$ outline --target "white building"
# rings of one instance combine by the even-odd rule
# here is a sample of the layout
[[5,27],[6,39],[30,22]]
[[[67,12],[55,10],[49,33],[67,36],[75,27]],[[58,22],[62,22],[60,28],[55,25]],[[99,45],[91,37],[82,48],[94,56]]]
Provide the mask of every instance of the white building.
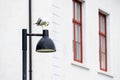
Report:
[[[119,32],[120,26],[120,0],[32,0],[32,33],[41,33],[43,28],[35,26],[34,24],[39,17],[44,17],[48,19],[50,23],[48,28],[50,33],[50,38],[52,38],[55,43],[56,48],[56,52],[49,54],[43,54],[35,52],[35,48],[36,44],[40,37],[33,37],[32,40],[32,79],[35,80],[120,80],[120,61],[119,63],[120,57],[120,30]],[[22,28],[29,28],[28,4],[28,0],[0,0],[0,80],[22,80]],[[28,74],[30,73],[28,68]],[[29,75],[28,75],[28,79],[29,79]]]

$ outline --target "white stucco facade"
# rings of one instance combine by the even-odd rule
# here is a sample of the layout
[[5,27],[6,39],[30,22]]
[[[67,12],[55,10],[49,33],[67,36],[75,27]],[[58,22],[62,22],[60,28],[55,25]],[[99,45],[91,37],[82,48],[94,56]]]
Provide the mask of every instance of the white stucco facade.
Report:
[[[40,33],[42,32],[42,28],[35,25],[34,24],[37,20],[39,17],[43,17],[48,18],[46,19],[50,21],[50,25],[48,27],[50,34],[49,34],[51,39],[52,38],[55,43],[56,48],[56,52],[49,54],[43,54],[35,52],[35,50],[36,44],[39,39],[39,37],[33,37],[32,40],[32,54],[33,60],[32,58],[33,65],[32,63],[33,69],[33,80],[120,80],[120,61],[119,63],[120,57],[120,35],[119,37],[120,31],[119,32],[120,26],[120,15],[119,17],[120,11],[120,1],[118,0],[83,0],[82,6],[83,12],[83,46],[83,64],[78,63],[73,60],[73,21],[72,23],[73,15],[73,1],[71,0],[32,0],[32,32],[35,33]],[[28,1],[24,0],[0,0],[0,80],[22,80],[22,28],[27,28],[28,30]],[[107,15],[107,41],[108,62],[108,72],[104,72],[99,69],[99,21],[98,12],[100,11],[104,11]]]

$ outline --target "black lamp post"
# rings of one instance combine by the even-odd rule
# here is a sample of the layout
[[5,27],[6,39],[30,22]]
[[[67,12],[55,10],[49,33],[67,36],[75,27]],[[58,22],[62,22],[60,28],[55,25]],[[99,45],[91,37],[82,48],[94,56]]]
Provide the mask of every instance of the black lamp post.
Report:
[[[39,52],[45,53],[54,52],[56,51],[55,46],[53,42],[49,37],[49,31],[47,30],[43,30],[43,34],[33,34],[29,33],[28,35],[27,30],[28,29],[22,29],[22,54],[23,52],[22,56],[23,54],[22,59],[22,80],[27,80],[27,36],[42,36],[41,40],[39,41],[36,47],[36,51]],[[30,65],[28,66],[33,66],[31,65]]]

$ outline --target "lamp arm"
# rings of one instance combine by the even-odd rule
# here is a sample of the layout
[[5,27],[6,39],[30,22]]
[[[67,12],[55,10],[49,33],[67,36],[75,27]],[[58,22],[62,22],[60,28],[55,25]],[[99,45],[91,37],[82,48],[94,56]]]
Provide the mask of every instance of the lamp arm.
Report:
[[49,37],[49,31],[47,30],[43,30],[43,32],[44,33],[40,34],[29,33],[25,35],[30,36],[41,36],[46,37],[44,36]]
[[43,36],[43,34],[27,34],[27,36]]

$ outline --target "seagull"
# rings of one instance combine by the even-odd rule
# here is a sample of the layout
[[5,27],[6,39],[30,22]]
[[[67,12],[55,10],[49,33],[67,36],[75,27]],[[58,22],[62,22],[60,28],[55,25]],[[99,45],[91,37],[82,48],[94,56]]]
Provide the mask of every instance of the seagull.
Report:
[[45,27],[49,25],[49,22],[48,21],[44,21],[40,18],[38,18],[37,22],[35,24],[38,26],[43,26],[41,27],[45,26]]

